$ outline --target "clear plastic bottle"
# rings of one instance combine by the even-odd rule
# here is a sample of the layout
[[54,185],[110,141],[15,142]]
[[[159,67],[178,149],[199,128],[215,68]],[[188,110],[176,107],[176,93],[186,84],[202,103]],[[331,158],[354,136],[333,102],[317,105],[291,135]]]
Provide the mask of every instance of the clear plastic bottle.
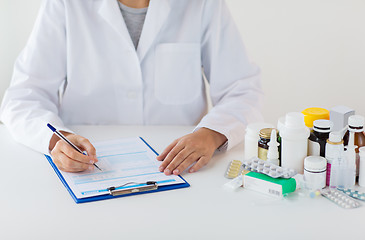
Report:
[[349,117],[348,122],[348,130],[345,135],[344,138],[344,145],[346,146],[348,145],[349,137],[349,133],[352,132],[354,133],[354,145],[359,146],[356,150],[356,159],[357,173],[357,177],[359,174],[359,168],[358,170],[360,156],[359,155],[359,148],[365,146],[365,136],[363,130],[364,132],[364,124],[365,120],[363,116],[357,115],[353,115]]
[[339,187],[346,188],[351,188],[355,185],[356,179],[356,151],[357,147],[354,143],[354,137],[355,133],[351,132],[349,134],[349,140],[346,152],[345,153],[346,159],[345,166],[341,166],[340,170],[341,168],[342,177],[339,183],[338,184]]
[[297,112],[293,112],[286,114],[285,125],[281,127],[281,146],[282,144],[281,153],[281,166],[283,167],[295,169],[299,173],[303,173],[304,169],[304,159],[307,155],[308,139],[310,133],[304,122],[304,114]]
[[331,132],[327,141],[326,148],[326,153],[325,157],[327,160],[327,170],[326,185],[329,186],[337,186],[338,184],[340,172],[339,168],[344,162],[345,161],[344,156],[344,147],[342,138],[342,134],[338,132]]

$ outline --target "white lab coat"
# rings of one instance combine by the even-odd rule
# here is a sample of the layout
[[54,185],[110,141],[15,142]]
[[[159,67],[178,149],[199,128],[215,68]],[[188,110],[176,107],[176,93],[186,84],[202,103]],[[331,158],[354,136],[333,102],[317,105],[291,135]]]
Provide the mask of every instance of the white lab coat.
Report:
[[[245,125],[251,122],[261,120],[259,105],[262,93],[259,78],[259,69],[249,61],[238,31],[223,0],[151,0],[137,50],[133,44],[116,0],[45,0],[42,5],[34,29],[26,46],[16,61],[11,85],[4,95],[0,116],[2,120],[16,140],[40,152],[47,153],[52,132],[45,126],[49,122],[60,130],[71,131],[67,126],[77,124],[185,125],[197,124],[197,128],[204,127],[220,132],[228,138],[228,149],[243,140]],[[207,104],[202,71],[210,84],[210,95],[214,106],[206,116]]]

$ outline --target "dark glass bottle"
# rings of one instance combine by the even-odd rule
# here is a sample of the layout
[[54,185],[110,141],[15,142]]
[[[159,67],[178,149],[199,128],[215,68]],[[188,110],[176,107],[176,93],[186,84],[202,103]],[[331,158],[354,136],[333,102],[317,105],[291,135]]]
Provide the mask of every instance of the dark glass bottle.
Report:
[[308,156],[320,156],[325,157],[325,152],[327,140],[329,137],[330,132],[333,125],[332,121],[326,120],[317,120],[313,122],[313,132],[312,130],[309,137],[308,146]]

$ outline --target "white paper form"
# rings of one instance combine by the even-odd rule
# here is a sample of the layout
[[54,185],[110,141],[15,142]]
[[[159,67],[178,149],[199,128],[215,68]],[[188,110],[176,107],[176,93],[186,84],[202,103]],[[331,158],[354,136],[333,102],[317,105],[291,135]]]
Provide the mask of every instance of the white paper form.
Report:
[[91,171],[86,171],[79,173],[69,173],[60,171],[63,177],[77,198],[83,198],[101,195],[109,194],[108,187],[117,187],[130,182],[134,183],[117,189],[129,188],[137,186],[148,181],[156,181],[159,186],[172,185],[174,184],[185,183],[180,177],[173,175],[167,176],[159,171],[158,168],[161,162],[156,160],[156,154],[139,138],[128,138],[122,139],[92,143],[96,149],[98,161],[97,164],[102,170],[95,169]]

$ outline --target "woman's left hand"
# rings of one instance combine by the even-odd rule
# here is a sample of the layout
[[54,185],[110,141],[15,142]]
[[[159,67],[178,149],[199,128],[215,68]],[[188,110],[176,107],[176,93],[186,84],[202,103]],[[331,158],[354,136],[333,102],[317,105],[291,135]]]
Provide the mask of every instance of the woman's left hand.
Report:
[[224,135],[209,129],[205,128],[201,128],[196,131],[190,134],[184,136],[172,142],[169,146],[165,148],[161,155],[157,156],[157,160],[163,161],[159,168],[159,170],[167,175],[173,174],[177,175],[181,173],[192,164],[196,162],[189,170],[190,173],[197,171],[208,163],[212,157],[216,149],[222,145],[227,139]]

